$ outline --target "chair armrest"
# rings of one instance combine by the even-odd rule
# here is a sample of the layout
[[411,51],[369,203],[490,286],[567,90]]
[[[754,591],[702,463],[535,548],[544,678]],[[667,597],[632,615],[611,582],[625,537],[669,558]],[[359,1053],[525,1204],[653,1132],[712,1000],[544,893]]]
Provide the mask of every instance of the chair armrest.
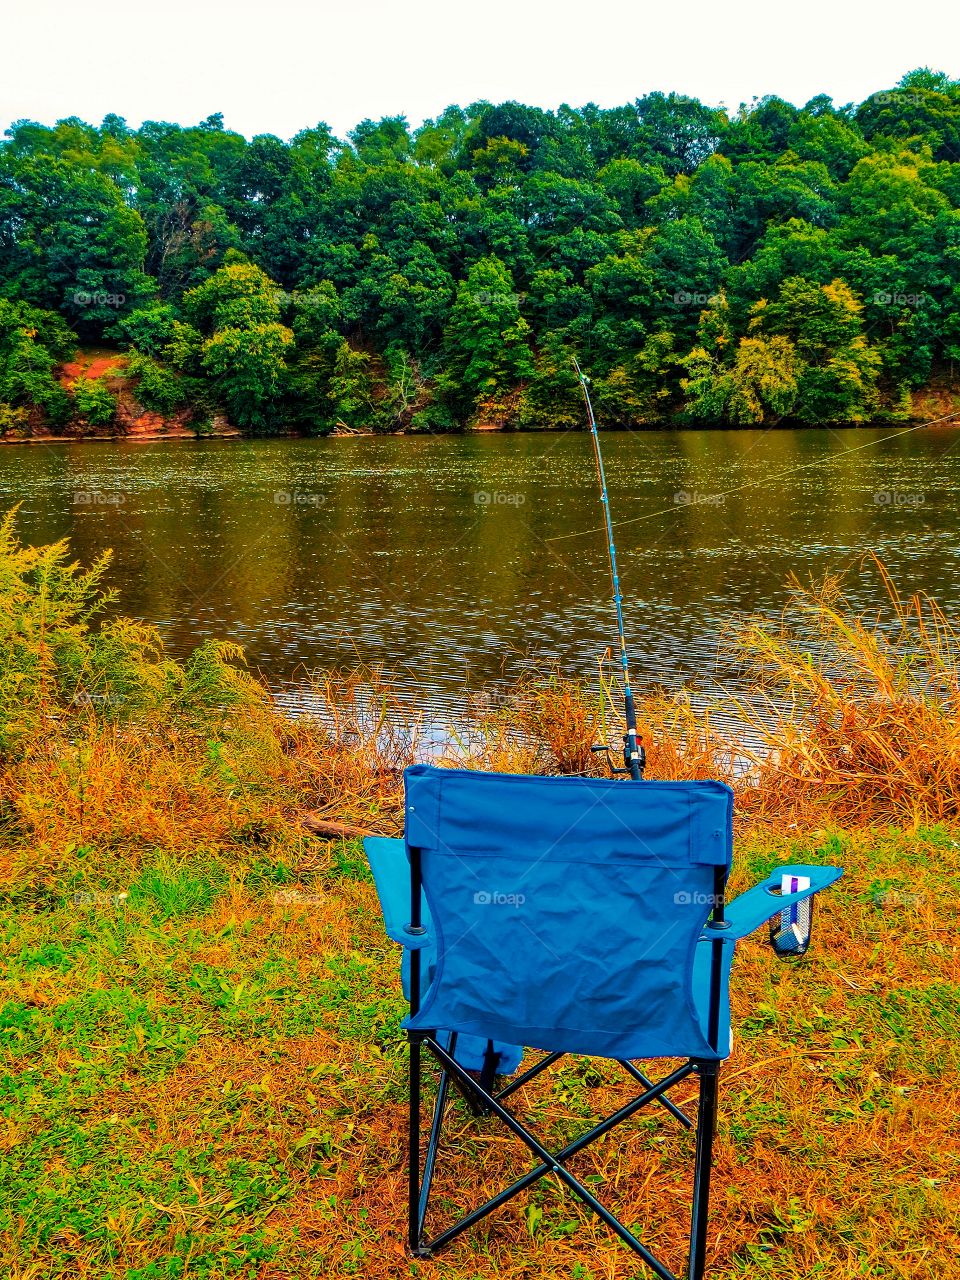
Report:
[[380,901],[386,932],[389,937],[411,951],[434,945],[433,932],[425,899],[422,903],[422,933],[412,934],[406,929],[410,919],[410,866],[404,840],[384,837],[366,837],[363,842]]
[[[788,906],[806,899],[836,882],[843,874],[842,867],[801,864],[778,867],[764,880],[743,893],[726,905],[724,914],[727,927],[715,928],[708,923],[704,934],[713,937],[734,940],[743,938]],[[786,895],[779,892],[783,875],[804,877],[810,879],[810,888]]]

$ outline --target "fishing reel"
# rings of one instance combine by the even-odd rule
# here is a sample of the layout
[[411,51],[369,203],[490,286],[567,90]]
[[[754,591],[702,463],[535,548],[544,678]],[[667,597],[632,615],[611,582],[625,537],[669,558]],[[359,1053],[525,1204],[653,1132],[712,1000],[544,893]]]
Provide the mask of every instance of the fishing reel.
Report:
[[636,742],[636,761],[631,761],[630,734],[623,734],[623,757],[624,767],[617,767],[613,762],[612,756],[614,749],[606,744],[594,744],[591,748],[591,753],[605,753],[607,760],[608,768],[611,774],[618,775],[634,775],[634,763],[642,777],[646,764],[646,755],[642,741],[637,737]]

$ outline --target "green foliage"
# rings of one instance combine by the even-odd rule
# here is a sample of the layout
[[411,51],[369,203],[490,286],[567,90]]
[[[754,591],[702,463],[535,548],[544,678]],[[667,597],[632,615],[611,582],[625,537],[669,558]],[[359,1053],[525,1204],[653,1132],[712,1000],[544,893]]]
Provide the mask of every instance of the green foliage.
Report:
[[136,396],[146,409],[168,416],[187,405],[191,399],[191,388],[189,382],[149,355],[134,351],[127,361],[127,374],[136,380]]
[[377,419],[377,410],[374,399],[375,385],[371,370],[371,357],[367,352],[353,349],[345,340],[338,346],[327,396],[334,423],[353,429],[372,429]]
[[27,409],[0,402],[0,436],[15,438],[26,435],[29,427],[29,413]]
[[123,316],[118,326],[121,337],[129,346],[146,355],[154,357],[160,356],[166,347],[176,339],[176,324],[179,318],[177,311],[171,304],[157,301],[153,301]]
[[[277,287],[258,266],[229,257],[224,266],[184,297],[184,306],[197,332],[205,336],[199,349],[202,370],[213,379],[216,390],[235,424],[254,431],[268,431],[276,428],[280,419],[279,405],[286,388],[288,369],[286,356],[294,341],[293,332],[279,322],[281,310]],[[187,363],[175,356],[176,363]]]
[[[796,277],[784,281],[777,300],[769,305],[757,304],[751,323],[751,330],[780,336],[788,341],[779,348],[784,384],[793,376],[796,365],[796,403],[792,407],[799,420],[807,422],[859,422],[867,420],[877,409],[876,384],[880,362],[877,352],[869,347],[863,328],[863,306],[841,279],[819,286]],[[776,377],[777,358],[766,378]],[[786,386],[776,394],[786,396]]]
[[[362,121],[342,143],[321,123],[286,142],[266,134],[247,141],[214,116],[190,128],[151,121],[135,131],[111,115],[97,128],[69,118],[50,128],[21,120],[0,144],[0,305],[19,309],[14,323],[0,311],[0,402],[56,425],[72,411],[55,373],[74,339],[65,322],[86,342],[116,342],[190,380],[179,384],[249,431],[330,431],[337,422],[377,430],[458,428],[480,417],[530,428],[582,425],[562,362],[574,351],[589,371],[606,421],[625,424],[707,417],[722,421],[858,421],[901,414],[912,390],[950,373],[960,349],[960,84],[941,72],[921,67],[854,108],[818,96],[801,107],[767,96],[730,115],[678,94],[651,93],[624,107],[544,110],[513,102],[452,107],[412,132],[402,117]],[[140,365],[141,394],[168,413],[179,388],[154,365]],[[699,330],[720,294],[726,299],[727,344],[718,352]],[[798,278],[813,290],[846,289],[845,301],[796,292]],[[806,327],[798,323],[807,296],[814,310]]]
[[689,396],[689,413],[693,419],[716,423],[727,422],[736,425],[752,425],[781,418],[792,412],[797,400],[796,353],[793,344],[785,337],[770,338],[744,337],[738,342],[732,364],[720,363],[703,348],[696,348],[687,360],[690,375],[684,384]]
[[569,429],[579,426],[583,417],[583,402],[581,390],[572,363],[574,353],[555,338],[551,338],[537,356],[532,377],[521,398],[517,425],[530,429]]
[[[19,154],[9,146],[0,151],[0,224],[4,213],[16,224],[8,268],[8,280],[14,294],[40,307],[58,311],[86,338],[112,331],[120,311],[146,295],[150,286],[142,267],[147,249],[147,236],[141,213],[130,207],[113,178],[71,158],[59,158],[45,153],[42,149]],[[0,241],[6,239],[0,228]]]
[[685,361],[689,375],[683,382],[692,419],[746,425],[789,417],[804,422],[864,422],[876,412],[878,404],[877,380],[880,369],[880,354],[869,346],[863,329],[862,306],[842,280],[820,286],[798,276],[785,280],[774,303],[763,300],[752,307],[747,334],[737,340],[730,327],[730,309],[725,297],[701,317],[700,343]]
[[117,408],[117,398],[109,389],[102,378],[90,379],[80,377],[74,383],[72,389],[75,410],[80,417],[93,426],[108,426],[115,420]]
[[458,292],[444,336],[445,355],[444,388],[447,399],[467,417],[475,411],[481,399],[494,397],[513,388],[518,382],[532,377],[534,369],[529,346],[530,328],[520,313],[520,297],[515,291],[513,279],[507,267],[494,256],[476,262]]
[[106,616],[115,596],[103,588],[110,554],[103,555],[86,571],[70,558],[66,541],[39,547],[22,547],[15,534],[13,511],[0,522],[0,752],[22,752],[41,726],[65,716],[80,715],[93,706],[106,721],[138,723],[148,715],[179,716],[196,728],[215,721],[237,705],[249,706],[260,698],[253,683],[235,666],[241,655],[236,646],[210,643],[200,647],[181,666],[166,657],[161,637],[154,628],[123,618]]
[[56,376],[58,364],[75,346],[76,338],[60,316],[22,302],[12,303],[0,297],[0,402],[5,403],[18,422],[24,422],[20,410],[39,409],[50,424],[58,425],[70,418],[71,402]]

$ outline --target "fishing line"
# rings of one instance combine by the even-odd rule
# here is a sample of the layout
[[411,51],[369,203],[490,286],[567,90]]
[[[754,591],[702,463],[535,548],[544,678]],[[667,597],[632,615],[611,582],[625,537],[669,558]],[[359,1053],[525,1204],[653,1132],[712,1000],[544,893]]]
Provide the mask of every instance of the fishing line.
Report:
[[[845,457],[916,431],[923,430],[960,416],[960,410],[955,410],[938,418],[906,428],[875,440],[868,441],[825,458],[815,459],[778,472],[711,495],[712,499],[725,498],[762,485],[772,484],[778,480],[808,469],[829,465]],[[610,528],[620,528],[666,515],[675,514],[682,508],[678,503],[673,506],[616,522]],[[552,542],[584,536],[603,530],[592,528],[565,534],[548,536],[544,541]]]

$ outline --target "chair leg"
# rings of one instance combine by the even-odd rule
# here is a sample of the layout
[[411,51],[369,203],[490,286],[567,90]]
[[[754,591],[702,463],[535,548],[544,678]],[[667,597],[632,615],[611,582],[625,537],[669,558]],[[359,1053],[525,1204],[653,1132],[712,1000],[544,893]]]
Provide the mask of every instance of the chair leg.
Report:
[[408,1236],[410,1250],[414,1256],[420,1256],[420,1108],[421,1086],[421,1040],[412,1034],[409,1038],[409,1114],[408,1137]]
[[[442,1070],[439,1079],[428,1143],[424,1159],[419,1198],[418,1223],[418,1238],[420,1246],[420,1256],[430,1256],[432,1252],[423,1242],[424,1225],[429,1202],[447,1101],[450,1078],[448,1071]],[[457,1033],[453,1033],[450,1039],[450,1050],[455,1052]]]
[[719,1064],[715,1062],[701,1062],[697,1065],[700,1081],[696,1143],[695,1169],[691,1226],[688,1280],[703,1280],[706,1266],[706,1251],[711,1170],[716,1119]]
[[[486,1094],[483,1099],[491,1112],[538,1157],[541,1163],[535,1170],[431,1242],[431,1249],[436,1250],[451,1240],[455,1235],[484,1216],[531,1182],[548,1173],[552,1173],[601,1219],[625,1244],[641,1257],[661,1280],[677,1280],[676,1276],[659,1261],[642,1242],[596,1199],[592,1192],[567,1169],[562,1162],[585,1144],[584,1137],[557,1153],[552,1153],[492,1095]],[[583,1136],[590,1140],[609,1130],[614,1124],[652,1099],[642,1096]],[[465,1074],[452,1056],[432,1038],[426,1041],[431,1054],[455,1078]],[[656,1097],[691,1072],[693,1067],[688,1062],[650,1091]]]
[[[415,1257],[430,1257],[433,1253],[424,1240],[424,1225],[430,1195],[449,1088],[450,1074],[446,1069],[441,1071],[421,1176],[421,1150],[420,1110],[422,1095],[422,1043],[419,1037],[411,1037],[409,1043],[410,1089],[408,1193],[409,1199],[409,1248]],[[458,1034],[452,1033],[450,1040],[450,1051],[455,1051]]]

